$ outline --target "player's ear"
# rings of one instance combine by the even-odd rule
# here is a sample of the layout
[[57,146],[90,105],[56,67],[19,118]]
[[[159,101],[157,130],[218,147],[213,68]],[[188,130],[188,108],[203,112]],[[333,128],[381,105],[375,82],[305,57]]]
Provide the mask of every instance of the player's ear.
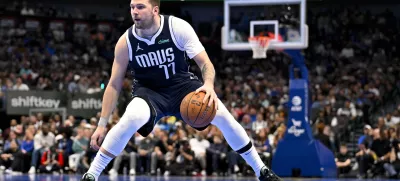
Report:
[[154,6],[153,9],[153,13],[155,13],[159,14],[160,13],[159,10],[159,6]]

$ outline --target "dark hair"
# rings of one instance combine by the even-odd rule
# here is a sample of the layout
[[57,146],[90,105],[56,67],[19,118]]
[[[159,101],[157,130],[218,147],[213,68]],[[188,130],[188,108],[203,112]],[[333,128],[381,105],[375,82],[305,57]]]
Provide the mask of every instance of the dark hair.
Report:
[[154,6],[156,6],[160,7],[160,0],[149,0],[149,3],[153,5]]
[[364,139],[361,144],[363,144],[365,147],[366,148],[368,149],[369,147],[369,143],[367,139]]
[[180,144],[184,146],[188,146],[189,145],[189,141],[187,140],[182,140],[181,139]]

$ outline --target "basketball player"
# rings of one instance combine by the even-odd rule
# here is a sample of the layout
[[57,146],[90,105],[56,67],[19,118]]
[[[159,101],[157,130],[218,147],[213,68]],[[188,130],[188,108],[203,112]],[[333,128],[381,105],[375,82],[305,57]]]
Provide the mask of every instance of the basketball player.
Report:
[[[120,154],[133,134],[137,132],[145,137],[150,134],[157,121],[164,116],[174,115],[180,118],[180,103],[187,94],[193,91],[206,91],[205,102],[208,98],[215,102],[217,111],[215,119],[211,123],[220,129],[231,148],[239,153],[253,169],[257,176],[262,181],[282,180],[268,168],[263,163],[245,131],[216,96],[214,89],[215,69],[191,25],[179,18],[159,14],[160,0],[131,0],[130,7],[134,25],[123,34],[118,41],[115,48],[115,57],[111,77],[104,94],[101,115],[97,128],[91,138],[91,147],[99,151],[93,161],[87,173],[83,174],[82,181],[95,181],[104,169],[114,157]],[[108,133],[105,138],[107,121],[115,106],[128,65],[134,78],[133,93],[133,98],[127,107],[125,112],[119,121]],[[187,58],[194,59],[202,72],[204,83],[200,82],[195,76],[188,71]],[[105,136],[104,142],[99,149],[99,146]],[[203,130],[206,128],[194,128],[198,130]]]

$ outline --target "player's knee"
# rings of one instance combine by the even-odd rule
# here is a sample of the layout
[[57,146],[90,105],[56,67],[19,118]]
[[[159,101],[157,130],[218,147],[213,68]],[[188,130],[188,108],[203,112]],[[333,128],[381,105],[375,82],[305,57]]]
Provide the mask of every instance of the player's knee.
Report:
[[138,124],[143,122],[144,125],[150,118],[151,114],[151,113],[149,104],[143,99],[138,97],[135,97],[128,105],[123,116],[126,116],[128,120],[132,123]]
[[226,126],[233,123],[231,122],[236,120],[233,117],[222,102],[219,99],[218,104],[218,109],[216,115],[214,119],[211,123],[212,124],[218,127],[221,126]]

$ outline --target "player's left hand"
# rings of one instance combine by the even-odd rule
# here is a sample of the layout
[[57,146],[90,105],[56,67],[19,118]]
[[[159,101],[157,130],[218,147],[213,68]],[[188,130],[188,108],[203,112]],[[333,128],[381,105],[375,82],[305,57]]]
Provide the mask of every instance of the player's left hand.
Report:
[[205,97],[204,95],[203,103],[207,102],[205,101],[209,99],[211,99],[210,100],[207,106],[211,106],[212,102],[214,102],[215,108],[217,111],[218,109],[218,98],[214,90],[214,86],[210,84],[204,84],[204,85],[197,89],[195,93],[196,94],[202,91],[206,93]]

